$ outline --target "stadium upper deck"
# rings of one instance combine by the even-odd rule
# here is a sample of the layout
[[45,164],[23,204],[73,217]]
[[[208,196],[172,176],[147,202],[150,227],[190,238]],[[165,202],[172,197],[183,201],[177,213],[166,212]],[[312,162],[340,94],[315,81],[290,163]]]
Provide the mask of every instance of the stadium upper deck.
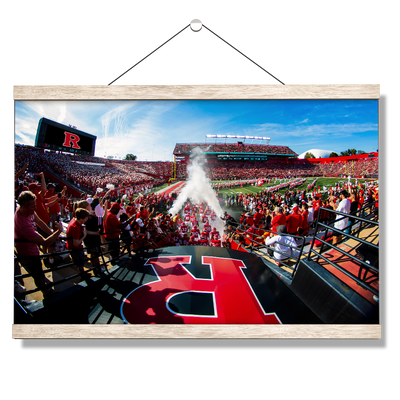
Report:
[[217,143],[213,144],[195,143],[177,143],[173,152],[175,156],[189,155],[195,147],[199,147],[206,153],[239,153],[260,154],[292,156],[297,156],[297,154],[287,146],[276,146],[256,144],[245,144],[240,142],[238,143]]

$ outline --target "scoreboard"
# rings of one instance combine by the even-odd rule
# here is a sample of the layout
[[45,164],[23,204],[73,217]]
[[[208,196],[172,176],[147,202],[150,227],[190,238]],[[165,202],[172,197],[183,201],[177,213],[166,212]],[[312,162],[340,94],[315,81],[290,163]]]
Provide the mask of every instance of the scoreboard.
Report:
[[39,147],[51,150],[75,153],[76,154],[89,155],[94,156],[96,137],[87,133],[78,130],[74,127],[63,125],[45,118],[41,118],[38,125],[35,143],[35,147]]

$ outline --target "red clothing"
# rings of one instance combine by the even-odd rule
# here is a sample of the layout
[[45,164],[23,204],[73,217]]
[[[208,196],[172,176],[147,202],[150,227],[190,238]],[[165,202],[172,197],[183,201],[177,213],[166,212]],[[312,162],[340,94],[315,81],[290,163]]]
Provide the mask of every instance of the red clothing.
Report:
[[221,241],[216,239],[212,239],[214,240],[211,240],[211,246],[214,247],[221,247]]
[[309,214],[308,210],[305,210],[301,215],[302,218],[300,226],[301,229],[307,229],[308,227],[308,214]]
[[133,216],[132,215],[133,208],[132,206],[128,206],[126,209],[126,212],[129,217]]
[[83,244],[76,246],[73,244],[73,240],[79,240],[83,237],[84,233],[84,228],[74,217],[70,222],[67,228],[67,232],[66,234],[68,239],[66,245],[67,249],[70,250],[79,249],[83,248]]
[[271,222],[271,229],[269,230],[276,232],[277,230],[277,226],[282,225],[286,225],[286,216],[282,214],[281,215],[277,215],[274,217],[273,218]]
[[[49,207],[49,214],[51,215],[60,213],[60,209],[58,201],[57,200],[54,204]],[[46,191],[44,198],[47,199],[51,197],[55,196],[54,190],[50,189],[51,190]]]
[[138,212],[137,211],[136,219],[140,219],[139,218],[143,220],[144,222],[147,217],[148,217],[148,213],[146,209],[144,209],[142,210]]
[[248,217],[245,222],[246,225],[252,226],[254,223],[254,221],[253,217]]
[[15,246],[17,250],[19,256],[32,256],[39,255],[39,251],[38,247],[36,243],[32,242],[32,240],[39,236],[40,236],[36,229],[36,225],[35,220],[33,215],[26,217],[19,212],[19,206],[15,212],[14,219],[14,239],[25,239],[31,241],[21,243],[15,242]]
[[201,237],[198,242],[199,245],[208,246],[208,239],[204,237]]
[[35,211],[38,216],[41,220],[47,224],[51,221],[50,220],[49,214],[44,204],[42,195],[40,193],[36,193],[36,209]]
[[200,230],[196,227],[197,228],[193,228],[191,231],[191,233],[195,238],[199,236],[200,234]]
[[292,213],[294,214],[289,214],[289,215],[286,220],[287,230],[288,234],[296,235],[298,233],[298,229],[300,226],[302,219],[300,214]]
[[[116,215],[115,215],[108,211],[106,219],[104,222],[104,235],[107,240],[113,239],[117,239],[119,237],[120,229],[119,230],[118,226],[120,223]],[[111,232],[116,232],[114,233]]]
[[254,222],[256,226],[258,226],[262,217],[262,213],[258,212],[257,211],[254,215]]
[[216,240],[220,239],[220,235],[218,231],[212,231],[211,234],[212,239]]
[[315,221],[318,217],[318,214],[320,206],[319,202],[318,204],[317,202],[316,207],[312,207],[314,208],[314,219]]
[[182,225],[180,228],[181,233],[183,234],[187,234],[188,230],[187,226],[186,225]]

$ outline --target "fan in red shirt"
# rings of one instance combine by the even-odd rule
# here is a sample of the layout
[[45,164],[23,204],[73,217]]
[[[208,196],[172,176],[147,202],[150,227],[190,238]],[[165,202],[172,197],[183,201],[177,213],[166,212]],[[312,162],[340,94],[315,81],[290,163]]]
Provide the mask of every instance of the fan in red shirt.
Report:
[[[50,204],[48,208],[49,210],[50,219],[52,224],[53,229],[54,227],[54,223],[57,219],[57,215],[60,214],[61,210],[60,211],[59,201],[58,197],[56,197],[57,200],[53,202],[55,196],[59,196],[55,193],[55,188],[53,184],[52,185],[51,183],[47,185],[47,190],[44,196],[45,202],[51,203]],[[62,195],[64,195],[65,191],[66,191],[66,187],[64,187]]]
[[66,246],[68,250],[72,250],[71,256],[75,264],[78,268],[81,273],[85,272],[84,269],[84,262],[83,242],[86,236],[87,232],[84,223],[88,220],[89,214],[87,210],[82,208],[78,208],[75,213],[75,217],[70,222],[67,229],[67,241]]
[[148,211],[146,207],[143,205],[142,204],[139,208],[139,211],[137,212],[136,219],[140,219],[145,222],[149,215],[148,216]]
[[315,221],[318,217],[318,213],[322,203],[321,200],[318,199],[318,200],[315,201],[315,204],[313,200],[314,217]]
[[253,215],[252,217],[250,213],[248,213],[244,216],[246,217],[245,224],[249,226],[252,226],[254,224],[254,220]]
[[300,226],[302,221],[302,218],[300,214],[299,215],[299,210],[297,204],[295,204],[292,209],[292,213],[287,216],[286,219],[287,233],[293,235],[297,235]]
[[71,220],[67,228],[67,241],[66,246],[68,250],[77,250],[83,248],[83,240],[86,235],[84,223],[85,224],[89,216],[89,212],[81,207],[76,210],[76,217]]
[[277,226],[282,225],[286,225],[286,217],[283,213],[283,211],[282,207],[275,207],[274,212],[275,216],[272,218],[271,222],[271,226],[270,230],[274,232],[277,232]]
[[120,246],[119,242],[120,230],[125,228],[135,217],[134,215],[122,223],[118,220],[117,215],[121,209],[120,203],[113,203],[109,211],[107,211],[104,217],[104,236],[109,243],[108,243],[110,254],[112,258],[111,264],[115,265],[119,258],[119,254]]
[[257,210],[253,217],[255,225],[258,226],[259,226],[260,222],[261,218],[262,220],[262,215],[263,215],[261,211],[259,210],[261,209],[257,209]]
[[[29,190],[36,195],[36,213],[42,221],[49,225],[50,221],[49,213],[47,212],[45,204],[42,195],[43,192],[42,187],[37,184],[33,183],[32,182],[29,186]],[[56,196],[54,196],[54,200],[56,200]]]

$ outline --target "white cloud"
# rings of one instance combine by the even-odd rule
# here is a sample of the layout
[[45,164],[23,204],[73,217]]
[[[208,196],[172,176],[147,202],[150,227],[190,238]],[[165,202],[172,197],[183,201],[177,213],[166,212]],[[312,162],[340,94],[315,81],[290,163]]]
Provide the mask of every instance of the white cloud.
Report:
[[64,102],[58,102],[59,108],[60,113],[56,121],[60,123],[63,123],[65,119],[67,111],[66,103]]
[[158,102],[153,102],[147,110],[145,114],[140,116],[130,123],[127,117],[136,111],[135,110],[132,103],[127,103],[113,109],[108,112],[101,117],[102,131],[101,137],[97,139],[96,146],[96,155],[101,156],[116,156],[124,158],[126,154],[132,153],[136,155],[139,160],[163,160],[170,157],[161,148],[164,132],[162,128],[159,124],[160,116],[175,106],[175,104],[170,102],[166,103]]
[[[327,124],[305,125],[289,124],[291,125],[273,124],[264,124],[252,127],[255,132],[260,133],[261,130],[266,134],[272,137],[274,135],[278,136],[282,139],[289,137],[316,136],[325,136],[329,137],[331,135],[347,137],[355,133],[360,133],[369,131],[378,130],[378,124],[366,123],[359,124],[354,123],[350,124]],[[248,132],[252,130],[249,128]]]

